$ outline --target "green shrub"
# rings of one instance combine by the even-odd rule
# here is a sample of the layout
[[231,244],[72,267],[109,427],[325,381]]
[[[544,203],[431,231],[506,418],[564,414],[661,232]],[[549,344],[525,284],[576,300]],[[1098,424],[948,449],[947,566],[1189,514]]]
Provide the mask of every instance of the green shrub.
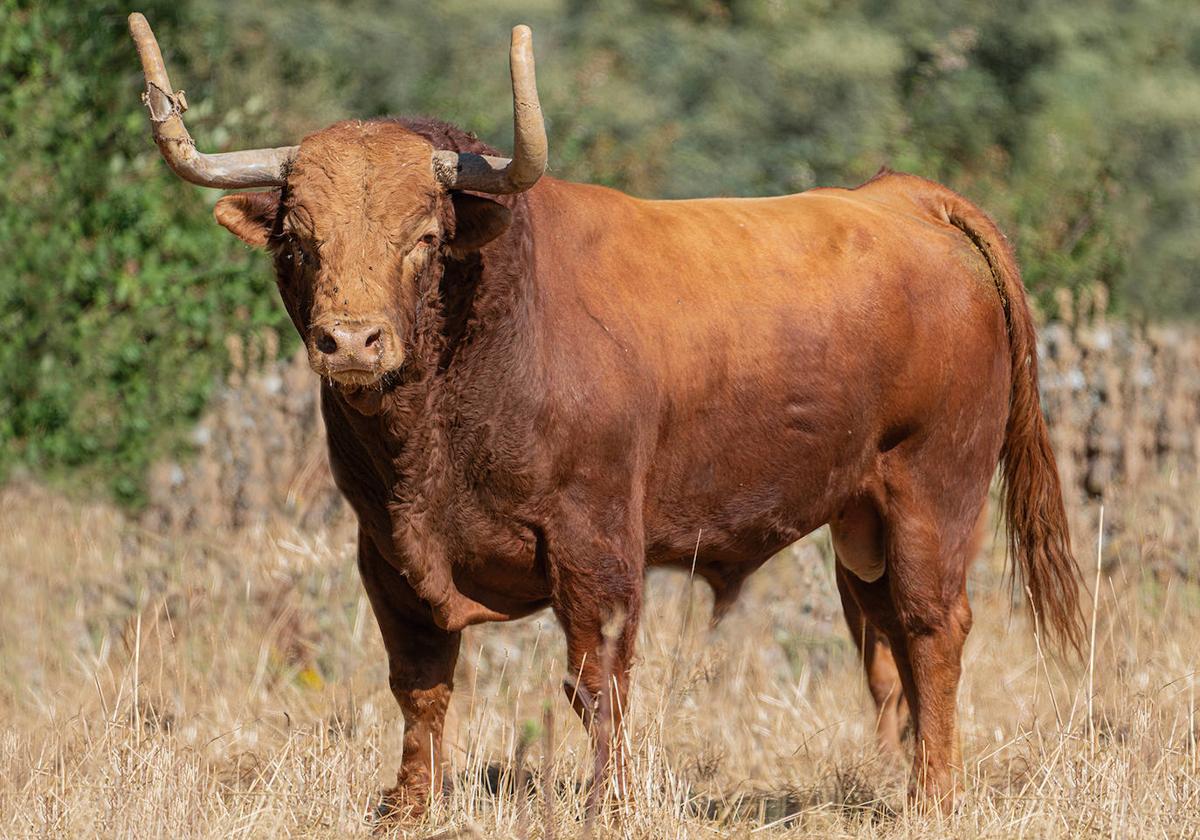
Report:
[[[4,263],[0,279],[0,308],[4,340],[0,346],[0,467],[24,464],[40,472],[82,471],[83,481],[101,480],[123,501],[138,502],[144,468],[153,457],[179,441],[178,431],[198,415],[225,365],[225,335],[252,332],[285,324],[263,260],[238,244],[211,220],[211,195],[165,176],[137,98],[139,86],[122,4],[27,4],[3,0],[0,40],[0,176],[7,197],[0,209],[0,235]],[[149,8],[166,44],[183,22],[174,3],[154,2]],[[186,73],[189,63],[172,54],[173,63]]]
[[[651,0],[495,0],[483,14],[474,0],[227,3],[222,0],[152,0],[142,6],[160,36],[176,85],[189,91],[189,124],[205,149],[288,143],[340,117],[400,113],[441,115],[503,147],[512,136],[505,53],[509,26],[520,20],[534,25],[543,103],[549,120],[552,174],[615,186],[643,196],[760,195],[863,181],[884,163],[946,182],[988,208],[1014,240],[1030,287],[1040,296],[1101,280],[1110,286],[1115,310],[1137,316],[1196,317],[1200,304],[1200,21],[1190,0],[1030,0],[1023,2],[896,0]],[[137,502],[146,463],[174,447],[226,367],[224,337],[274,328],[291,337],[265,262],[213,224],[209,210],[217,194],[178,182],[159,160],[136,97],[143,84],[124,22],[128,9],[108,0],[0,0],[0,329],[0,471],[18,464],[84,481],[103,480],[123,500]]]

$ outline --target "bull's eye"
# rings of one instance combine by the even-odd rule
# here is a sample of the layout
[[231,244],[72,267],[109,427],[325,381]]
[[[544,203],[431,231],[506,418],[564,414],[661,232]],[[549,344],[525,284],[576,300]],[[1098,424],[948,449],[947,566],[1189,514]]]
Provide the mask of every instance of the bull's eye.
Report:
[[438,238],[436,234],[428,233],[419,238],[419,244],[424,247],[429,248],[434,248],[438,243]]
[[305,248],[297,239],[293,239],[290,244],[289,252],[292,262],[298,266],[303,266],[310,261]]
[[305,251],[303,247],[295,236],[291,234],[284,234],[279,239],[281,243],[278,253],[278,257],[286,263],[302,266],[307,262]]

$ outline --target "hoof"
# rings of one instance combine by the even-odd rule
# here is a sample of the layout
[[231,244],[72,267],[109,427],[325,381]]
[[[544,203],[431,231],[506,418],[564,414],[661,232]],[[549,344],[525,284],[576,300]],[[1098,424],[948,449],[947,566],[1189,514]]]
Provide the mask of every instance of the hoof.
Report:
[[402,789],[391,789],[382,792],[380,800],[373,810],[371,821],[377,833],[385,832],[395,827],[419,821],[429,809],[424,799],[417,800]]

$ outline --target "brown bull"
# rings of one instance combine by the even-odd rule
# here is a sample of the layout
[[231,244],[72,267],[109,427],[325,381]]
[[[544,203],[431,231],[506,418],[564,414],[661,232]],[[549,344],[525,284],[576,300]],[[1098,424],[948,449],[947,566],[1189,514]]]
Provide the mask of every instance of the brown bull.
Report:
[[[1038,401],[1034,332],[1022,283],[1005,239],[983,212],[937,183],[886,171],[855,190],[823,189],[777,198],[643,201],[603,188],[544,178],[546,141],[536,94],[528,29],[515,29],[512,50],[516,151],[511,161],[448,124],[417,120],[344,121],[306,137],[298,147],[203,156],[193,146],[146,20],[130,20],[148,81],[146,97],[158,144],[174,171],[207,186],[274,188],[220,199],[216,219],[240,238],[273,253],[282,298],[321,379],[332,472],[359,519],[358,565],[389,655],[390,684],[405,717],[404,757],[391,802],[415,813],[440,786],[442,729],[464,626],[553,609],[567,637],[569,692],[586,723],[605,694],[606,658],[611,665],[617,729],[626,694],[647,566],[692,564],[713,588],[717,616],[733,602],[746,576],[787,545],[826,523],[831,524],[840,589],[885,719],[881,734],[892,742],[901,692],[913,716],[916,750],[912,790],[926,802],[949,803],[958,761],[955,708],[962,647],[972,621],[964,580],[976,526],[997,464],[1002,462],[1010,545],[1042,620],[1068,640],[1077,639],[1076,577],[1053,458]],[[607,656],[602,656],[604,625],[615,615],[622,619]],[[610,742],[596,735],[602,765]]]

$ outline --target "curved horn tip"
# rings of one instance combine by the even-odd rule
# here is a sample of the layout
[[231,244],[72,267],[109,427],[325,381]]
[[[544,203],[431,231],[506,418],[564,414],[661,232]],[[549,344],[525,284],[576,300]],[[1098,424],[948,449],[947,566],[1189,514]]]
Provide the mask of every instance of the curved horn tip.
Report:
[[149,24],[145,16],[139,12],[132,12],[127,19],[128,27],[131,34],[135,39],[139,39],[147,33],[153,38],[153,33]]
[[512,194],[529,190],[545,172],[547,158],[547,145],[544,122],[537,94],[530,26],[522,24],[513,27],[509,61],[512,84],[514,120],[514,156],[508,159],[438,150],[434,152],[433,166],[438,179],[448,189],[474,191],[497,194]]

